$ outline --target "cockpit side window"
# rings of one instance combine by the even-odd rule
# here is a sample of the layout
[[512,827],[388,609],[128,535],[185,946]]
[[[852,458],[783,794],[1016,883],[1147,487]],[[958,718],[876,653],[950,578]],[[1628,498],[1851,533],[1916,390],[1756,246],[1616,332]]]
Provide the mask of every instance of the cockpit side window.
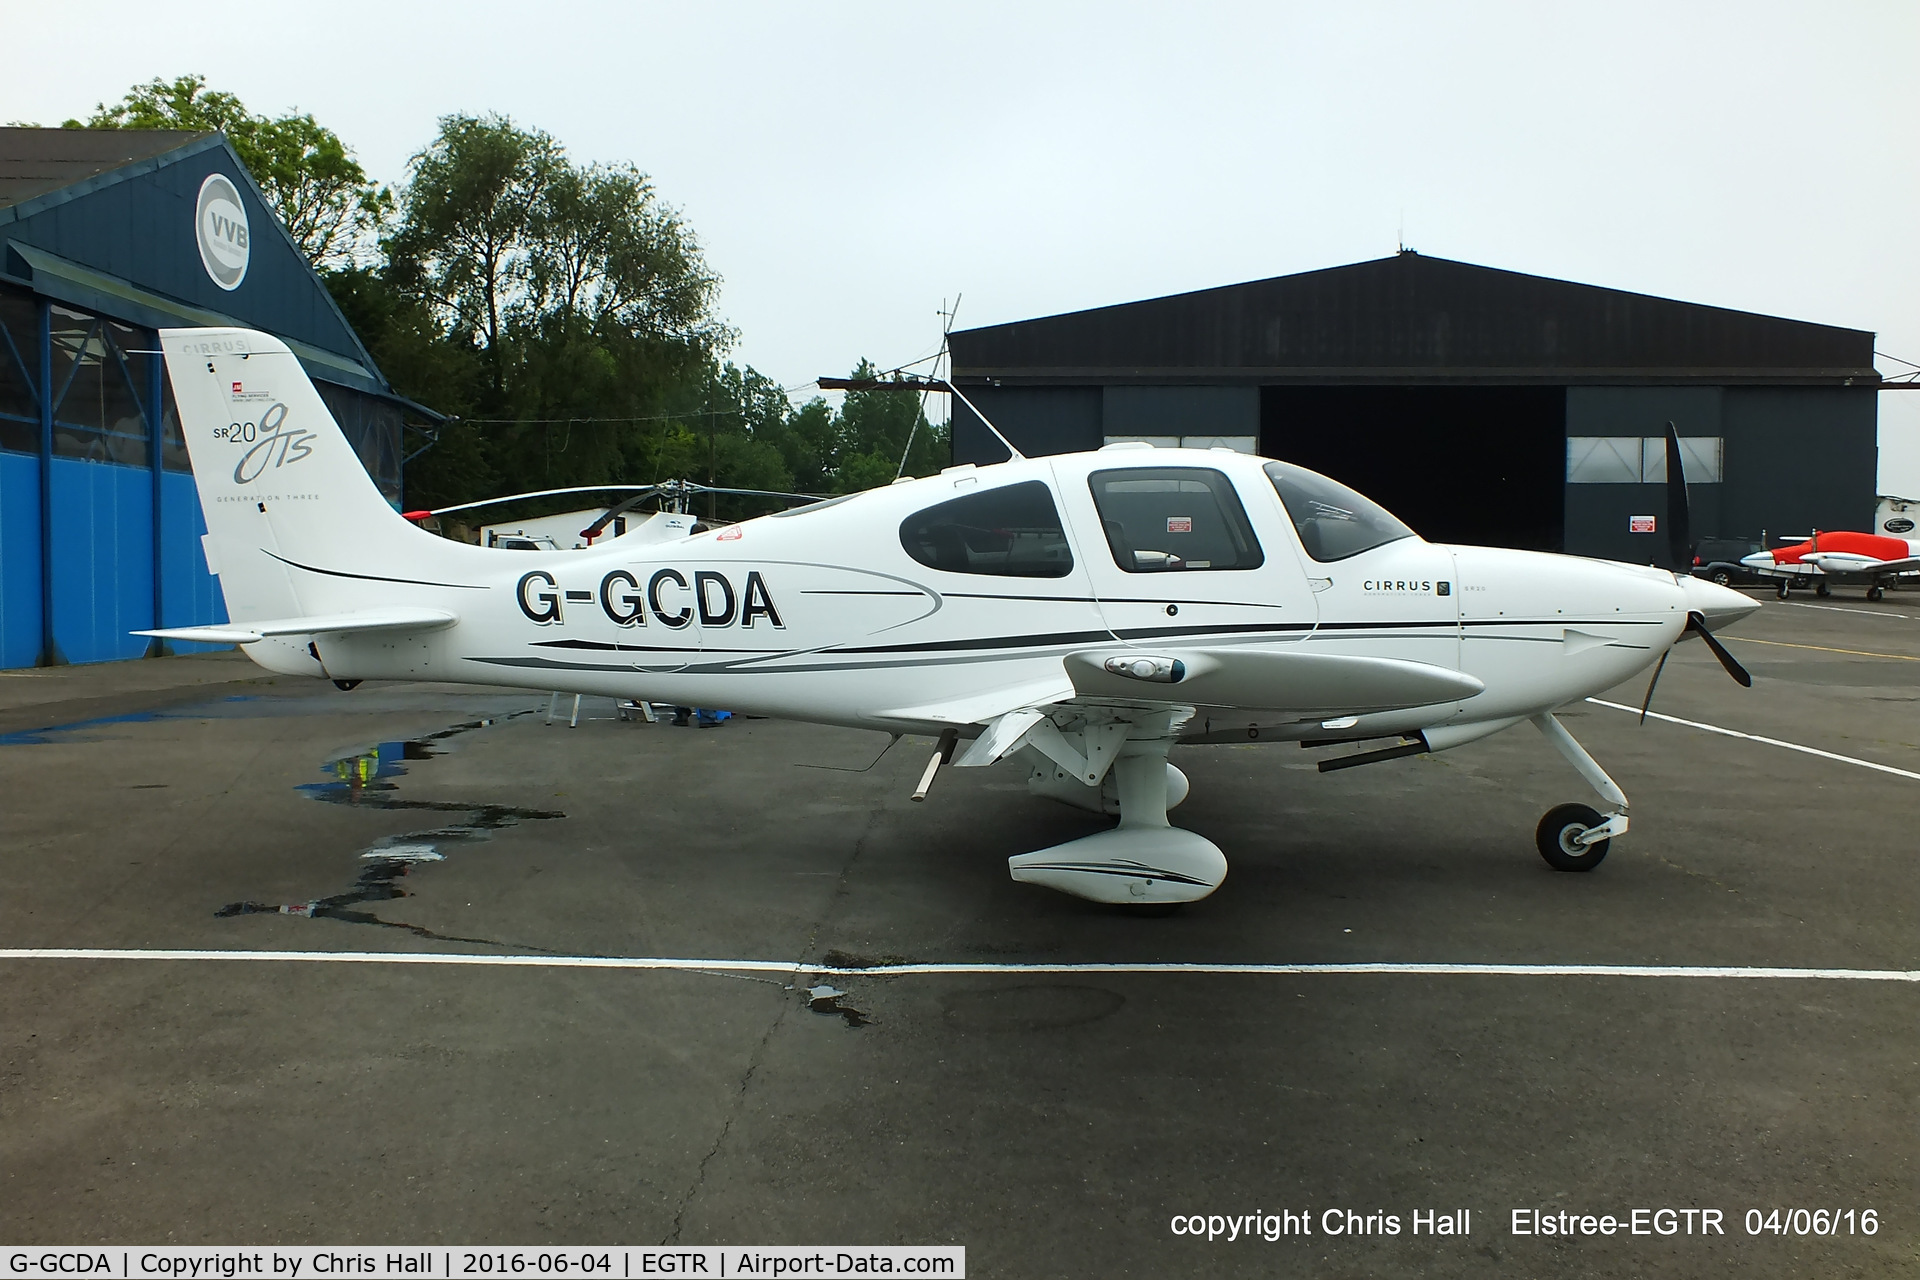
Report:
[[909,517],[900,527],[901,546],[918,563],[947,572],[1018,577],[1058,578],[1067,576],[1074,568],[1071,550],[1051,492],[1043,481],[1030,481],[970,494],[929,507]]
[[1415,536],[1414,531],[1373,501],[1320,474],[1277,460],[1264,468],[1298,532],[1306,552],[1314,561],[1324,563],[1341,560],[1395,540]]
[[1128,468],[1094,472],[1088,480],[1115,563],[1129,573],[1205,570],[1245,570],[1259,567],[1265,559],[1229,477],[1212,468]]

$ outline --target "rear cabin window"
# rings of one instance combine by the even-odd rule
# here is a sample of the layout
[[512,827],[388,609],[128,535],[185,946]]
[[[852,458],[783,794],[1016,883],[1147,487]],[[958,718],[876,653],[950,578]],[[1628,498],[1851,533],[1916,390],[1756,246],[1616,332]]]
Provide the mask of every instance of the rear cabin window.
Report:
[[1131,468],[1095,472],[1088,479],[1108,544],[1120,569],[1134,573],[1209,570],[1241,570],[1258,568],[1264,559],[1233,485],[1221,471],[1204,468]]
[[920,564],[947,572],[1019,577],[1057,578],[1069,575],[1074,564],[1066,535],[1050,490],[1044,482],[1031,481],[971,494],[930,507],[906,519],[899,533],[904,550]]

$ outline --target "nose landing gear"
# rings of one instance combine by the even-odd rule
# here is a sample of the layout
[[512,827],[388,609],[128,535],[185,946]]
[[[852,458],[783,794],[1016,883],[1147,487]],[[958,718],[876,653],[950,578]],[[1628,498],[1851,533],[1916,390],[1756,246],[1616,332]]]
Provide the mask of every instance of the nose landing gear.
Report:
[[1606,816],[1587,805],[1575,803],[1559,805],[1548,811],[1536,830],[1536,844],[1543,858],[1556,870],[1570,872],[1592,871],[1607,855],[1611,838],[1628,831],[1627,799],[1619,787],[1550,712],[1533,717],[1534,724],[1614,810]]

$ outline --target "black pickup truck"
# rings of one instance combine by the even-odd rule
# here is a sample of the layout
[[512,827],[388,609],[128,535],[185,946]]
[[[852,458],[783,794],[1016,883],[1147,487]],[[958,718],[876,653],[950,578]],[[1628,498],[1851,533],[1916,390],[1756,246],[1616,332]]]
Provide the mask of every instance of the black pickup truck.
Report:
[[1764,549],[1760,540],[1717,538],[1701,539],[1695,546],[1692,563],[1692,575],[1706,578],[1720,585],[1749,585],[1762,582],[1762,576],[1740,562],[1742,558]]

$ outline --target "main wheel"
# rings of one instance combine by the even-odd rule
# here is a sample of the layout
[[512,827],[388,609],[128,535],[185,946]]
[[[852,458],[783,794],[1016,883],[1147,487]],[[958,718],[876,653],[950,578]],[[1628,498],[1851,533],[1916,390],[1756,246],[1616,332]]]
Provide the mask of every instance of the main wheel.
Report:
[[1545,814],[1536,831],[1536,844],[1543,858],[1556,870],[1568,872],[1590,871],[1603,861],[1610,845],[1610,838],[1582,847],[1576,838],[1603,822],[1602,815],[1588,805],[1569,803],[1554,807]]
[[1883,600],[1884,596],[1884,589],[1877,585],[1868,588],[1866,594],[1866,599],[1871,602]]
[[1783,600],[1788,599],[1789,593],[1789,581],[1782,578],[1777,585],[1777,593],[1778,599]]
[[1816,593],[1819,598],[1829,598],[1831,595],[1830,585],[1823,581],[1816,586]]

